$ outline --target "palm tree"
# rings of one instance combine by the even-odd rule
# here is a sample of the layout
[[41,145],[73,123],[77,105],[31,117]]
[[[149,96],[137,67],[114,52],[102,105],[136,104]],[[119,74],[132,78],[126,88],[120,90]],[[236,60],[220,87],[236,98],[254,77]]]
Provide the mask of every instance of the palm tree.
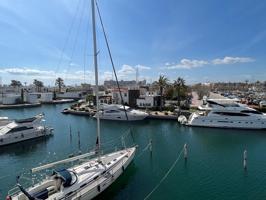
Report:
[[186,87],[187,88],[185,84],[185,80],[183,78],[179,77],[178,78],[174,83],[174,86],[176,90],[177,94],[178,105],[180,108],[181,99],[185,98],[186,94],[185,95],[186,91]]
[[64,84],[64,80],[62,78],[58,77],[55,82],[55,85],[59,86],[58,87],[60,93],[62,88],[62,87],[66,86]]
[[15,87],[13,88],[17,87],[21,87],[22,85],[23,84],[19,81],[15,80],[11,80],[11,82],[10,86]]
[[158,81],[155,82],[155,84],[158,88],[159,86],[160,96],[160,111],[162,111],[163,99],[163,92],[164,88],[168,85],[168,80],[165,76],[161,75],[160,74]]
[[42,87],[44,87],[43,82],[41,81],[36,80],[38,79],[34,79],[33,85],[34,84],[38,92],[40,92]]

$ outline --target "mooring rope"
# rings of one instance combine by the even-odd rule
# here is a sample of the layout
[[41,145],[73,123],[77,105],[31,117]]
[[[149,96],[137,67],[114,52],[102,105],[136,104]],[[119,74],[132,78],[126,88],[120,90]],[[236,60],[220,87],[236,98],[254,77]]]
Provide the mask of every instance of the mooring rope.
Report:
[[137,159],[141,157],[149,147],[150,147],[151,143],[149,143],[146,145],[147,146],[143,148],[141,152],[137,155],[135,159]]
[[182,154],[184,150],[183,147],[179,154],[177,158],[169,169],[163,177],[159,182],[152,190],[144,199],[145,200],[149,199],[152,194],[157,190],[162,183],[168,176],[175,166],[181,157]]

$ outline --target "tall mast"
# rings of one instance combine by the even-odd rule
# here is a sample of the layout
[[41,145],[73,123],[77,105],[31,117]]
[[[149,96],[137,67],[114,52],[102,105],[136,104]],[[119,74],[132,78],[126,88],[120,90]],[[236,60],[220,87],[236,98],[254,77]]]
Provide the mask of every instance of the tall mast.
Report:
[[100,154],[100,142],[101,144],[100,135],[100,127],[99,110],[99,104],[98,83],[98,71],[97,54],[97,50],[96,35],[95,18],[95,0],[91,0],[92,14],[92,22],[93,40],[93,55],[94,59],[95,75],[95,82],[96,88],[95,86],[96,99],[96,103],[97,115],[96,113],[97,119],[97,144],[96,149]]

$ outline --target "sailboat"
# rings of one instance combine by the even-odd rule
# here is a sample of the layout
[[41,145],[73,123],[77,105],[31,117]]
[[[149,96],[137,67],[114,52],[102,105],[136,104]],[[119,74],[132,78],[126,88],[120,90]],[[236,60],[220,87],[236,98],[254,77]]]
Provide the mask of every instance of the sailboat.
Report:
[[[65,169],[54,170],[51,176],[48,177],[39,183],[29,188],[25,189],[18,182],[16,186],[20,189],[14,192],[10,191],[6,199],[11,200],[61,200],[65,199],[72,200],[86,200],[94,198],[102,192],[116,180],[121,175],[131,162],[135,156],[136,146],[107,154],[103,155],[101,153],[100,126],[100,120],[98,116],[97,121],[96,157],[73,167]],[[92,10],[93,43],[94,51],[94,60],[95,74],[97,111],[99,111],[98,90],[98,77],[97,54],[96,34],[95,25],[95,0],[91,0]],[[59,164],[70,162],[77,160],[83,159],[90,156],[91,152],[78,156],[48,164],[32,169],[32,172],[35,172],[53,167]]]

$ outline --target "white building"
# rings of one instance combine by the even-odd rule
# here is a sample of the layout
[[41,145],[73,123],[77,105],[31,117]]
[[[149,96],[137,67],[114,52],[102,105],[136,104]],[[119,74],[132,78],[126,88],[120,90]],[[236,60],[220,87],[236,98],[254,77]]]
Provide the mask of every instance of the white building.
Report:
[[83,93],[81,92],[67,92],[63,93],[60,93],[56,94],[57,99],[58,98],[65,99],[80,99],[84,97]]
[[121,93],[122,97],[122,99],[121,98],[120,94],[118,89],[113,89],[111,93],[112,93],[112,95],[113,103],[118,104],[122,104],[122,100],[123,99],[123,100],[125,104],[129,104],[128,91],[128,89],[122,88],[120,88]]
[[6,94],[4,97],[3,95],[2,102],[4,105],[8,105],[17,104],[20,100],[21,102],[21,95],[11,94]]
[[160,100],[160,95],[159,95],[155,92],[146,92],[146,94],[141,96],[141,97],[137,99],[137,106],[141,108],[150,108],[159,106]]
[[24,100],[25,102],[35,104],[35,103],[44,102],[42,103],[52,102],[53,100],[53,94],[52,92],[42,93],[33,92],[35,93],[29,93],[25,92],[24,95]]
[[24,96],[24,101],[28,103],[33,104],[39,103],[39,94],[33,93],[26,93]]
[[53,100],[53,93],[51,92],[47,92],[49,93],[40,93],[40,95],[41,95],[39,100],[41,101],[39,102],[52,102]]

